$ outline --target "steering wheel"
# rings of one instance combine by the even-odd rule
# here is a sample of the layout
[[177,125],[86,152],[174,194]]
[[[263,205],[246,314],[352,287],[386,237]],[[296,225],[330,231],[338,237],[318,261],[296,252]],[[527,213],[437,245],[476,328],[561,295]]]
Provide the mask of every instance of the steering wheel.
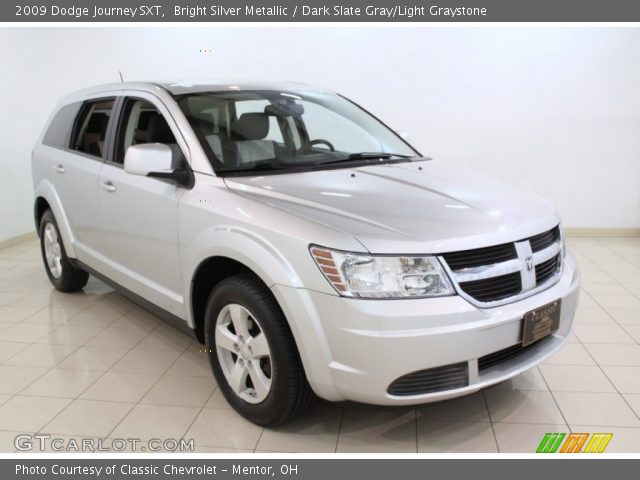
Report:
[[327,146],[331,152],[335,152],[335,149],[331,142],[327,140],[323,139],[316,139],[308,142],[304,145],[298,150],[298,153],[302,153],[308,151],[308,150],[315,145],[322,144]]

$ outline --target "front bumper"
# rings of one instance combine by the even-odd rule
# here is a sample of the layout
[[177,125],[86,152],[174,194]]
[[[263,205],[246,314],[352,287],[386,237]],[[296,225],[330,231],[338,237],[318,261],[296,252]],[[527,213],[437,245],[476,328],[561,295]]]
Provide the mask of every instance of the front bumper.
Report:
[[[575,259],[568,251],[560,278],[556,284],[535,295],[514,303],[486,309],[476,307],[458,296],[427,299],[384,300],[351,299],[308,290],[274,286],[273,290],[289,320],[311,386],[320,397],[333,401],[347,400],[383,405],[405,405],[431,402],[468,394],[503,381],[537,365],[559,350],[568,341],[578,300],[579,276]],[[478,369],[478,359],[521,343],[522,320],[526,312],[562,298],[560,326],[552,335],[511,357],[488,368]],[[468,386],[416,395],[391,395],[387,390],[394,380],[413,372],[463,362],[468,365]]]

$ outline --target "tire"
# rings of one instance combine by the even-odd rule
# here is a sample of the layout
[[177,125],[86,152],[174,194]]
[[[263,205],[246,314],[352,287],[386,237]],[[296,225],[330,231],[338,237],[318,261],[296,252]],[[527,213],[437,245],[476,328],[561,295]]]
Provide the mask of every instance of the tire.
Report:
[[48,278],[54,287],[61,292],[73,292],[81,290],[87,283],[89,278],[89,274],[83,270],[74,267],[67,256],[54,215],[51,210],[46,210],[42,216],[39,228],[40,244],[43,261]]
[[[261,426],[273,426],[284,422],[303,412],[312,402],[315,397],[307,381],[295,342],[284,315],[270,291],[258,278],[251,274],[240,274],[221,281],[210,294],[205,313],[205,337],[210,363],[219,387],[228,402],[237,412],[250,421]],[[238,365],[246,365],[246,379],[233,383],[241,387],[234,389],[228,377],[230,370],[239,369]],[[234,326],[241,315],[248,316],[248,336],[243,336]],[[265,337],[270,357],[259,356],[264,350]],[[266,395],[264,385],[268,379],[270,385]],[[255,377],[258,381],[253,387]]]

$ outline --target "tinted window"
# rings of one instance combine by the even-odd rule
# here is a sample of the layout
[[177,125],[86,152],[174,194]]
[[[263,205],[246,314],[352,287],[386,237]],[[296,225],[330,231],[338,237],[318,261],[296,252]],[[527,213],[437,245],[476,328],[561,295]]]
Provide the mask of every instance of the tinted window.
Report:
[[153,104],[145,100],[133,98],[129,98],[125,101],[116,139],[116,151],[114,162],[123,165],[126,152],[130,146],[148,143],[161,143],[170,146],[174,152],[174,156],[179,156],[180,150],[173,134],[165,118]]
[[80,102],[62,107],[54,117],[49,126],[43,138],[43,144],[49,146],[59,148],[67,147],[70,142],[70,134],[74,120],[81,106]]
[[83,152],[96,157],[103,157],[106,149],[105,139],[108,124],[111,117],[115,100],[113,99],[102,99],[96,101],[86,102],[83,106],[79,115],[76,120],[72,137],[72,148],[77,151]]

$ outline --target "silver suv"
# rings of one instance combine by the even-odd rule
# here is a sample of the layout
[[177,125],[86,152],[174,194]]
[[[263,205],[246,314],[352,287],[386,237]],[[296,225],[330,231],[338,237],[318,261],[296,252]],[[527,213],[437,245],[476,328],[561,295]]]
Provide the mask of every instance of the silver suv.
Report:
[[91,273],[170,322],[191,332],[206,348],[216,380],[230,405],[258,425],[275,425],[303,410],[315,396],[334,401],[349,400],[384,405],[418,404],[468,394],[511,377],[545,360],[568,341],[578,298],[579,277],[575,259],[565,246],[558,216],[550,202],[478,174],[426,158],[375,117],[339,94],[298,84],[259,85],[122,83],[83,90],[63,99],[34,149],[35,216],[46,271],[55,288],[67,292],[83,289]]

